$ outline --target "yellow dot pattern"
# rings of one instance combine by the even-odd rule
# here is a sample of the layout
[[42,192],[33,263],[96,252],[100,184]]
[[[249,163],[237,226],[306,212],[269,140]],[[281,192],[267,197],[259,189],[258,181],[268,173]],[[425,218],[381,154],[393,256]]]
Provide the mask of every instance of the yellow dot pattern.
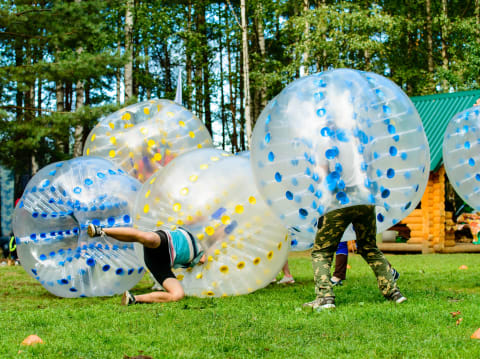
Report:
[[[237,157],[224,156],[218,151],[219,155],[204,157],[182,170],[174,166],[165,167],[166,172],[160,171],[149,180],[150,187],[145,189],[141,198],[143,211],[142,215],[145,219],[152,218],[152,224],[157,222],[157,227],[166,226],[171,229],[183,226],[188,229],[196,228],[194,234],[207,256],[205,263],[200,263],[189,269],[175,269],[176,276],[183,275],[182,284],[187,294],[208,297],[216,297],[243,294],[254,291],[265,284],[282,266],[270,267],[285,261],[288,245],[283,245],[284,232],[277,223],[273,227],[281,233],[272,240],[265,238],[264,226],[271,226],[274,221],[256,191],[256,186],[250,194],[243,182],[239,188],[232,186],[223,187],[221,176],[216,182],[209,171],[218,171],[218,166]],[[168,168],[176,168],[177,174],[169,181]],[[223,287],[228,283],[239,281],[240,288]],[[156,140],[155,144],[164,153],[160,140]],[[152,142],[148,143],[144,140],[144,145],[153,146]],[[213,173],[227,174],[230,170]],[[205,180],[214,181],[205,185]],[[264,238],[269,244],[264,247]]]

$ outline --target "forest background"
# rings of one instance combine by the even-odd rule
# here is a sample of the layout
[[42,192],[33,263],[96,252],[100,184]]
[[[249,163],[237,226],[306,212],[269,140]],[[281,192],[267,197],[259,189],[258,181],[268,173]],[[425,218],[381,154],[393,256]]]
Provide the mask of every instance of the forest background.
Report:
[[248,150],[248,134],[265,105],[288,84],[300,76],[336,68],[349,68],[376,72],[390,78],[410,96],[474,89],[480,88],[480,0],[329,1],[325,0],[231,0],[223,1],[201,0],[134,0],[10,1],[0,0],[0,163],[15,172],[17,181],[26,182],[37,170],[49,163],[81,155],[83,143],[99,118],[129,104],[153,98],[174,99],[178,75],[183,77],[183,105],[199,117],[213,136],[216,146],[234,152]]

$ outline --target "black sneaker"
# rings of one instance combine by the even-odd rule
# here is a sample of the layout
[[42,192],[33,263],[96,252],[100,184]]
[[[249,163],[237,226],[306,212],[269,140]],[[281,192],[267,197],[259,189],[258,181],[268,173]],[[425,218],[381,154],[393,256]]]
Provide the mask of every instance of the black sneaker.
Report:
[[95,225],[92,223],[91,223],[88,225],[87,232],[90,237],[97,237],[105,235],[105,234],[102,229],[102,227]]
[[395,303],[400,304],[406,301],[408,299],[397,289],[389,295],[388,295],[384,297],[388,300],[394,301]]
[[135,298],[129,291],[125,291],[123,294],[121,301],[121,303],[122,305],[127,306],[131,305],[136,304],[136,302]]
[[393,279],[395,282],[398,281],[400,274],[397,270],[392,267],[390,270],[392,274],[393,278]]

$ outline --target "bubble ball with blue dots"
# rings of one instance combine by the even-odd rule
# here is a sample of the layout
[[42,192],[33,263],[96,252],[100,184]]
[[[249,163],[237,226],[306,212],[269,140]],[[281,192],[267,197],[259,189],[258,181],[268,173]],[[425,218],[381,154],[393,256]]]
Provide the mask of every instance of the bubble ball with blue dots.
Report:
[[121,293],[133,287],[142,277],[145,270],[135,253],[133,244],[120,242],[107,236],[90,238],[87,233],[87,226],[91,223],[105,227],[124,226],[132,226],[132,214],[135,198],[142,184],[109,161],[98,157],[80,157],[71,160],[50,164],[39,171],[29,182],[15,210],[13,228],[17,243],[17,251],[21,264],[25,270],[52,294],[63,297],[108,296]]
[[377,206],[377,230],[381,232],[397,223],[409,214],[420,201],[428,180],[430,159],[428,143],[420,118],[412,102],[400,88],[385,77],[372,73],[346,69],[338,69],[307,76],[296,80],[279,93],[265,108],[256,123],[252,138],[251,159],[258,188],[267,202],[288,227],[296,228],[296,235],[312,241],[319,217],[332,210],[354,205],[369,204]]
[[455,115],[450,121],[445,132],[443,146],[443,158],[447,175],[452,185],[459,196],[467,203],[478,211],[480,211],[480,128],[480,106],[475,106]]

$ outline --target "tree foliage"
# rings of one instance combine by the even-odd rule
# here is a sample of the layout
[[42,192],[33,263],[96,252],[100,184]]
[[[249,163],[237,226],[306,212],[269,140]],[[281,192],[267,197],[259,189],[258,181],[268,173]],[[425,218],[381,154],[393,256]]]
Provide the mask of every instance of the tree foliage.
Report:
[[[184,78],[183,103],[204,121],[219,146],[235,151],[247,149],[244,115],[244,97],[241,54],[240,1],[184,0],[134,0],[133,5],[132,52],[125,51],[125,26],[126,2],[117,0],[36,1],[15,0],[0,2],[0,139],[2,147],[0,162],[20,174],[30,174],[47,163],[71,157],[74,142],[82,141],[100,117],[125,105],[123,74],[126,61],[133,61],[133,102],[153,98],[174,98],[176,80],[180,73]],[[347,1],[326,0],[306,1],[278,0],[252,0],[246,2],[252,116],[254,121],[266,104],[288,84],[303,73],[311,73],[342,67],[371,71],[390,77],[410,96],[479,88],[480,68],[480,6],[478,1],[457,0]],[[81,138],[74,137],[74,128],[83,127]]]

